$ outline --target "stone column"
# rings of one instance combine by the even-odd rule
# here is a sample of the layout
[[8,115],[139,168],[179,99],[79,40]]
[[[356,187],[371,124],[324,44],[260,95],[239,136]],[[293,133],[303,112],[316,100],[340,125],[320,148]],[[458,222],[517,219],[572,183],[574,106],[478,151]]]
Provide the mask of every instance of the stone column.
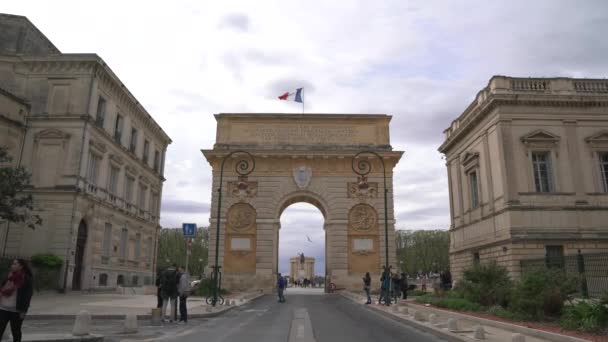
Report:
[[327,256],[326,254],[328,269],[327,274],[331,277],[332,281],[336,277],[338,278],[347,276],[348,272],[347,241],[348,241],[347,234],[347,220],[334,220],[326,222],[325,226],[327,239],[326,244]]

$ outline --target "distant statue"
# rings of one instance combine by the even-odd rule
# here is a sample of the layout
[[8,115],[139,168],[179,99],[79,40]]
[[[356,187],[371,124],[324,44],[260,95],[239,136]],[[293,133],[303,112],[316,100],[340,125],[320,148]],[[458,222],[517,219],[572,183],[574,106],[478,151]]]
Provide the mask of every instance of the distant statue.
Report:
[[302,266],[305,262],[305,257],[303,253],[300,253],[300,264],[302,264]]

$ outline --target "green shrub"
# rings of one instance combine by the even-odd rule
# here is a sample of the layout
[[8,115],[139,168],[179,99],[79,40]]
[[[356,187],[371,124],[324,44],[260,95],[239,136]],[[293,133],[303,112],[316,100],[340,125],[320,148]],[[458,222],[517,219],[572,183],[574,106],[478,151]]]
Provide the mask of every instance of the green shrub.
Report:
[[563,307],[563,303],[568,294],[576,292],[577,286],[577,277],[567,276],[563,270],[557,269],[549,269],[541,268],[524,274],[513,290],[509,307],[512,311],[517,313],[529,320],[541,320],[547,317],[558,317]]
[[60,257],[52,254],[38,254],[31,257],[31,261],[32,265],[38,268],[57,269],[61,268],[63,261]]
[[427,292],[420,290],[411,290],[413,291],[408,291],[408,295],[411,296],[422,296],[427,294]]
[[560,321],[560,326],[567,330],[578,330],[588,332],[600,332],[604,329],[608,328],[608,308],[600,302],[591,303],[585,302],[576,303],[578,304],[566,306],[563,311]]
[[461,293],[464,298],[472,302],[488,307],[496,305],[506,306],[508,303],[512,286],[512,282],[505,267],[496,264],[494,262],[487,264],[480,264],[464,271],[463,280],[459,282],[454,290],[458,293]]
[[462,311],[468,311],[477,312],[482,311],[483,307],[478,304],[463,298],[445,298],[437,297],[431,294],[427,294],[416,298],[415,301],[421,303],[426,304],[430,304],[438,307]]
[[497,305],[497,306],[490,307],[486,312],[491,315],[515,321],[521,321],[525,320],[525,317],[515,312],[513,312],[507,309]]

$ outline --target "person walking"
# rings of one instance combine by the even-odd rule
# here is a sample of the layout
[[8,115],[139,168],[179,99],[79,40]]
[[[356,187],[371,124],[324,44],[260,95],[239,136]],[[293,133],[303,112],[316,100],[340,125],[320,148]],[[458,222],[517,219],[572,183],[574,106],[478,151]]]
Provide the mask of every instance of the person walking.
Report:
[[396,305],[397,304],[401,295],[401,289],[400,284],[401,286],[401,281],[400,277],[398,273],[394,273],[392,277],[392,295],[393,301]]
[[367,297],[367,302],[364,304],[371,304],[372,302],[370,294],[371,286],[371,278],[369,272],[366,272],[365,277],[363,277],[364,289],[365,292]]
[[166,322],[167,321],[165,313],[166,313],[167,306],[171,303],[170,308],[170,313],[169,322],[173,323],[176,318],[177,306],[177,271],[176,266],[174,263],[172,266],[166,269],[162,272],[161,279],[161,293],[163,304],[162,302],[161,314],[162,320]]
[[188,319],[187,306],[187,299],[189,294],[190,288],[190,281],[189,274],[185,271],[184,267],[180,267],[179,270],[178,294],[179,296],[179,310],[180,314],[179,323],[186,324]]
[[277,286],[279,301],[279,303],[284,303],[285,301],[284,292],[286,284],[285,285],[285,280],[281,275],[281,273],[278,273]]
[[158,272],[156,276],[156,279],[155,284],[157,288],[157,308],[162,308],[162,301],[163,303],[161,292],[161,272]]
[[22,338],[22,334],[21,327],[29,307],[31,298],[33,294],[33,276],[31,271],[25,260],[21,259],[15,259],[11,264],[7,278],[0,284],[0,339],[3,337],[6,327],[9,321],[14,342],[20,342]]

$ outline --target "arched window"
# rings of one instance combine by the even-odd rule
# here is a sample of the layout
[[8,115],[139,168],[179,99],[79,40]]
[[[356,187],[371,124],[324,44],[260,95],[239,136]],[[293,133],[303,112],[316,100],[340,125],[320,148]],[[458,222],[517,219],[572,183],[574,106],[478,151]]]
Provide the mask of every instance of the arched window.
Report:
[[117,280],[117,285],[122,286],[124,285],[124,276],[122,275],[118,275]]
[[99,286],[107,286],[107,283],[108,275],[104,273],[99,275]]

